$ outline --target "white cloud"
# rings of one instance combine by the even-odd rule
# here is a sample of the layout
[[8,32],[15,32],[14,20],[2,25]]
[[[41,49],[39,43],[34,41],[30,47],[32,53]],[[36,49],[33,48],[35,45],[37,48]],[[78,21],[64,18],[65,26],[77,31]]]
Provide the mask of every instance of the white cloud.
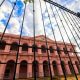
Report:
[[11,18],[10,20],[10,24],[12,24],[11,28],[6,30],[8,30],[8,33],[17,34],[21,33],[19,31],[20,27],[20,23],[18,22],[17,18]]
[[[33,6],[31,2],[30,4],[28,3],[27,2],[26,11],[24,25],[23,33],[24,31],[25,33],[25,35],[32,36],[33,36],[33,26],[34,28],[33,23]],[[35,1],[35,21],[36,35],[39,35],[44,34],[43,24],[42,20],[41,11],[40,7],[39,0],[36,0]],[[15,34],[19,34],[20,33],[19,31],[21,23],[22,18],[22,16],[20,17],[11,18],[10,23],[11,24],[12,24],[11,28],[9,30],[8,28],[6,32]],[[53,16],[51,15],[53,15],[51,10],[49,6],[49,4],[47,5],[48,7],[48,9],[51,16],[51,19],[55,34],[57,40],[60,41],[62,40],[60,33],[57,26],[53,26],[56,25],[57,25],[55,20]],[[0,16],[1,14],[0,19],[6,18],[5,17],[4,13],[6,13],[4,12],[10,13],[12,9],[12,5],[6,1],[2,7],[1,6],[0,12]],[[77,1],[73,1],[69,4],[67,4],[65,3],[67,2],[63,3],[67,5],[65,6],[72,10],[75,11],[79,10],[80,8],[80,0],[75,0]],[[63,37],[65,41],[69,42],[69,41],[66,35],[65,30],[64,30],[59,18],[55,9],[54,8],[54,12],[56,15],[57,20],[59,24],[60,29],[62,33]],[[68,27],[65,21],[61,15],[60,11],[59,13],[61,18],[63,22],[63,24],[65,27],[70,38],[71,40],[72,36],[72,35],[69,29],[68,28]],[[53,37],[53,35],[50,28],[48,27],[50,26],[46,26],[46,30],[47,36],[51,38],[51,39],[55,39]],[[43,0],[40,0],[41,1],[42,11],[42,13],[44,13],[46,9],[45,4]],[[45,25],[47,25],[51,22],[49,22],[49,18],[47,17],[48,18],[43,21],[45,21]],[[1,23],[0,22],[1,31],[4,30],[4,25]],[[70,30],[73,30],[71,26],[68,19],[65,17],[68,23],[70,28],[72,29]],[[62,3],[61,0],[54,0],[55,2]],[[49,14],[45,13],[46,16],[49,16],[47,15]],[[75,34],[75,32],[73,31],[74,36]],[[71,22],[73,25],[73,26],[75,25]],[[13,15],[15,15],[14,13]],[[19,20],[20,18],[21,20]],[[9,5],[6,5],[7,4]],[[74,41],[74,38],[73,39]]]
[[5,27],[4,24],[3,25],[0,21],[0,32],[3,32]]
[[[5,14],[10,14],[10,13],[12,9],[12,5],[8,2],[6,0],[0,8],[0,20],[5,18]],[[7,4],[7,5],[6,6],[6,4]]]
[[66,5],[67,7],[68,8],[76,12],[78,11],[79,8],[80,10],[80,0],[74,0],[76,1],[72,1],[72,3]]

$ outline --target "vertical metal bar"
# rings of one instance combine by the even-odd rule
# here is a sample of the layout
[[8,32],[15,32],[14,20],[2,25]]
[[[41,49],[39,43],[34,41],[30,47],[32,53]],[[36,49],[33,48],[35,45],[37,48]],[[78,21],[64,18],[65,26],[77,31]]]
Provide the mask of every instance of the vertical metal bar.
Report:
[[[34,1],[36,0],[33,0],[33,30],[34,42],[34,46],[35,44],[35,6],[34,8],[35,4]],[[34,80],[37,80],[36,77],[37,79],[36,74],[36,62],[35,64],[36,59],[35,46],[34,47]]]
[[[3,38],[6,30],[9,22],[11,18],[13,12],[16,5],[17,0],[16,0],[14,4],[11,12],[8,20],[4,30],[2,35],[1,36],[0,40],[1,42]],[[5,0],[1,3],[0,7],[2,5]],[[14,78],[13,80],[15,80]]]
[[1,7],[5,0],[3,0],[0,5],[0,7]]
[[[50,16],[47,8],[48,16],[50,21],[51,27],[53,34],[55,41],[56,46],[58,49],[58,46],[55,35],[54,30],[52,27],[52,22],[51,24]],[[66,80],[67,80],[67,78],[62,65],[61,61],[61,57],[59,52],[57,51],[60,61],[60,62],[62,69],[65,79]],[[55,19],[59,29],[61,35],[61,32],[58,24],[56,18]],[[50,6],[52,9],[51,5]]]
[[[68,25],[68,27],[72,35],[75,40],[76,43],[80,50],[80,47],[72,31]],[[67,15],[66,14],[64,10],[64,13],[68,20],[69,20]]]
[[[77,29],[80,34],[79,26],[80,27],[79,25],[79,22],[77,23],[77,21],[76,18],[74,18],[73,14],[72,16],[70,16],[71,17],[74,24],[77,25]],[[75,17],[76,17],[76,16]]]
[[[50,63],[49,51],[48,50],[48,45],[46,33],[44,22],[44,18],[43,17],[41,5],[41,1],[39,0],[40,1],[40,5],[42,18],[44,31],[45,37],[46,46],[47,52],[48,62],[48,66],[50,73],[50,80],[52,80],[52,75]],[[45,4],[46,4],[46,3],[45,2]]]
[[[72,25],[72,27],[75,32],[77,36],[80,39],[80,38],[74,27],[74,26],[77,28],[75,23],[74,22],[70,15],[69,15],[69,13],[67,13],[68,14],[68,16],[66,15],[67,16],[67,18],[69,20],[69,22]],[[71,19],[74,25],[73,27],[72,23],[71,23],[70,19]],[[70,17],[68,18],[68,16]],[[77,29],[79,31],[79,30]],[[66,14],[66,13],[65,13]],[[70,19],[69,18],[70,18]]]
[[[72,61],[69,55],[69,54],[68,52],[68,56],[71,63],[72,68],[74,72],[76,79],[78,80],[76,73],[73,66]],[[58,12],[55,6],[54,6],[56,10],[61,22],[63,26],[64,27],[64,25]],[[65,29],[66,28],[64,28],[64,29]],[[66,33],[67,35],[67,32]],[[69,36],[68,35],[68,37],[69,37]]]
[[[75,16],[75,19],[78,25],[79,22],[80,25],[80,18]],[[79,28],[80,28],[80,27],[79,26]]]
[[15,78],[16,76],[16,71],[18,59],[19,54],[19,50],[21,39],[23,29],[23,25],[25,16],[26,4],[25,2],[25,5],[23,17],[21,28],[19,40],[18,44],[18,48],[16,56],[16,60],[14,68],[14,71],[13,80],[17,79]]
[[[63,42],[66,49],[67,50],[67,47],[63,37],[63,39],[62,33],[59,27],[58,22],[57,22],[58,28],[61,35]],[[69,54],[68,51],[66,51],[68,55],[69,59],[72,65],[72,69],[73,69],[73,71],[75,71],[72,63],[72,61]],[[56,19],[54,12],[53,12],[53,9],[52,6],[50,5],[52,9],[52,12],[53,12],[54,17]],[[57,12],[59,16],[58,10]],[[53,28],[52,29],[53,30]],[[57,20],[56,20],[57,21]],[[66,74],[65,75],[66,75]]]
[[[80,65],[80,61],[78,56],[74,49],[74,48],[70,40],[69,38],[69,40],[70,42],[75,54],[77,59]],[[67,24],[69,26],[63,14],[60,9],[61,14],[62,13],[63,17]]]
[[[42,11],[41,0],[39,0],[40,5],[41,13],[43,24],[44,27],[44,21]],[[43,64],[42,63],[42,65],[43,65]],[[43,73],[44,75],[44,72]]]
[[[77,58],[80,64],[80,61],[69,38],[69,41],[70,41],[72,47]],[[66,23],[68,26],[69,27],[69,26],[65,18],[64,15],[63,15],[63,17],[66,22]],[[77,43],[78,46],[80,50],[79,44]],[[63,14],[62,12],[61,12]],[[60,10],[61,11],[61,10]],[[67,18],[68,19],[68,18]]]
[[16,4],[17,0],[16,1],[16,2],[15,2],[12,10],[10,14],[9,18],[7,22],[4,30],[2,36],[1,34],[1,39],[0,40],[2,40],[6,30],[9,22],[11,18],[13,12],[16,5]]
[[56,6],[61,9],[65,10],[65,11],[70,13],[76,16],[77,16],[77,13],[76,13],[65,7],[55,2],[52,1],[54,0],[44,0],[44,1],[54,5],[55,6]]

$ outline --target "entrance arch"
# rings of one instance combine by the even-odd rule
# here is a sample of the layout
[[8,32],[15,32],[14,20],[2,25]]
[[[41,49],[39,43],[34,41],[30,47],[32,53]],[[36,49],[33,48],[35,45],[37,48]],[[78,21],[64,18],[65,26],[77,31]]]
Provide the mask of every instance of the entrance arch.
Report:
[[58,69],[56,61],[54,61],[52,62],[54,73],[54,75],[57,76],[58,74]]
[[27,78],[27,62],[26,61],[22,61],[20,64],[19,77],[20,78],[24,78],[22,79]]
[[13,80],[14,70],[15,66],[15,62],[12,60],[11,60],[7,62],[4,75],[4,80]]
[[35,69],[36,77],[39,77],[39,65],[38,61],[33,61],[32,66],[32,77],[34,77],[34,67]]
[[43,64],[43,65],[44,77],[48,77],[49,75],[49,68],[48,61],[44,61]]

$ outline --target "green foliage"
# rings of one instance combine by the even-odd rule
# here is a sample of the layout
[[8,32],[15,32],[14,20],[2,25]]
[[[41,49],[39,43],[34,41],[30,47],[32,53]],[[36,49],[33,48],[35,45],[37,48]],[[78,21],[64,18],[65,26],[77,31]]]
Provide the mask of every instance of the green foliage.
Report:
[[31,3],[35,0],[24,0],[25,5],[27,2]]

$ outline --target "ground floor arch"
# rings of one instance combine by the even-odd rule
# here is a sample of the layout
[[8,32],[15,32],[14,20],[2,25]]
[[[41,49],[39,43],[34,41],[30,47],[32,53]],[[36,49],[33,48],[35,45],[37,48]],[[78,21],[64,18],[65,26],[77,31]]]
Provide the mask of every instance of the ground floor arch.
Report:
[[44,77],[48,77],[50,75],[49,72],[49,68],[48,61],[44,61],[43,64],[43,65]]
[[19,78],[27,78],[27,62],[26,61],[22,61],[20,64],[19,74]]
[[8,80],[6,79],[13,80],[14,70],[15,66],[15,62],[12,60],[11,60],[7,62],[4,74],[4,76],[3,80]]
[[[34,77],[36,74],[36,77],[39,77],[39,65],[38,61],[33,61],[32,64],[32,77]],[[35,75],[33,74],[35,73]],[[35,72],[34,71],[35,69]]]
[[52,63],[53,67],[54,75],[57,76],[58,74],[58,66],[56,61],[53,61]]

